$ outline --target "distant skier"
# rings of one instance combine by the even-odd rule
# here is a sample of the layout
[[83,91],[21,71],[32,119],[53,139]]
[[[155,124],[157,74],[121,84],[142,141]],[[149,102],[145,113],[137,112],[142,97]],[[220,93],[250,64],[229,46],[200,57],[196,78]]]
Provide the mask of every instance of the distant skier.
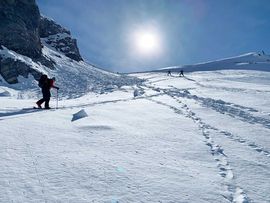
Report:
[[36,102],[38,108],[42,108],[41,106],[44,101],[45,103],[45,109],[50,109],[49,104],[50,99],[51,95],[50,90],[51,88],[55,88],[55,89],[59,90],[59,87],[54,86],[55,79],[54,77],[51,79],[48,78],[47,75],[42,75],[39,81],[39,87],[41,87],[43,96],[43,98]]
[[181,70],[179,76],[182,77],[183,76],[184,78],[183,70]]
[[170,70],[167,72],[167,76],[171,76],[171,72]]

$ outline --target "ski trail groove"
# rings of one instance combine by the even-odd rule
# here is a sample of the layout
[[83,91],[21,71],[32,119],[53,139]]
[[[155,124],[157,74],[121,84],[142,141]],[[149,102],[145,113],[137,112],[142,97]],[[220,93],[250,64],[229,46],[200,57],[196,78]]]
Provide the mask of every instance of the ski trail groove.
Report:
[[222,196],[231,202],[244,203],[248,203],[251,201],[250,200],[247,196],[247,195],[242,188],[236,185],[234,178],[233,171],[228,161],[228,158],[224,152],[224,151],[221,145],[216,144],[212,139],[208,130],[206,129],[213,129],[208,125],[207,125],[201,121],[201,119],[196,116],[194,112],[192,112],[185,104],[183,107],[184,111],[173,106],[162,102],[161,101],[157,101],[151,98],[147,98],[148,100],[158,104],[161,105],[165,106],[171,109],[177,114],[181,114],[193,120],[194,123],[197,124],[198,128],[202,131],[202,134],[205,140],[206,145],[209,146],[210,150],[210,154],[215,158],[213,159],[217,162],[217,166],[219,170],[219,174],[224,180],[224,181],[223,185],[226,190],[226,195]]
[[[233,134],[227,131],[218,129],[214,127],[207,124],[204,125],[206,125],[212,129],[218,132],[218,133],[235,142],[237,142],[243,145],[245,145],[253,150],[256,150],[254,151],[264,155],[268,157],[270,157],[270,152],[262,147],[261,147],[255,143],[241,137]],[[166,94],[176,100],[177,102],[181,104],[182,102],[177,98],[169,94]]]
[[202,135],[204,136],[206,145],[209,146],[211,154],[213,155],[216,162],[217,162],[217,166],[219,170],[219,174],[223,179],[224,177],[224,187],[225,187],[228,194],[224,196],[223,197],[227,199],[231,202],[237,202],[246,203],[250,202],[250,201],[243,189],[238,186],[237,185],[234,180],[234,176],[233,171],[229,163],[228,158],[224,151],[224,150],[221,145],[215,143],[212,138],[209,130],[216,130],[216,128],[213,128],[202,121],[201,118],[197,117],[195,113],[190,110],[186,104],[183,104],[183,109],[185,109],[185,114],[186,112],[187,117],[191,118],[194,122],[198,124],[199,129],[202,131]]
[[[215,143],[211,137],[210,131],[208,129],[217,131],[218,129],[204,123],[201,118],[197,117],[195,113],[190,110],[187,105],[181,102],[182,108],[180,109],[174,106],[165,103],[160,101],[157,101],[152,98],[145,98],[160,105],[166,106],[171,109],[177,114],[181,114],[193,120],[193,121],[198,127],[202,132],[206,145],[209,146],[211,155],[213,156],[215,161],[217,162],[217,166],[219,170],[219,174],[224,180],[223,186],[226,190],[226,194],[222,196],[231,202],[244,203],[248,203],[251,201],[246,194],[242,188],[238,186],[235,182],[233,171],[229,163],[228,158],[223,149],[221,145]],[[170,97],[175,98],[166,91],[161,90]],[[156,90],[152,87],[150,87],[152,90],[160,92],[161,89]]]
[[270,157],[270,152],[262,147],[258,146],[256,143],[252,142],[249,141],[240,137],[241,136],[233,135],[232,133],[222,130],[218,132],[220,132],[220,134],[222,134],[228,138],[236,142],[239,142],[241,144],[247,144],[245,145],[251,148],[257,152],[264,155],[268,157]]
[[[231,140],[235,142],[237,142],[250,148],[256,152],[261,154],[269,158],[270,158],[270,151],[262,147],[255,143],[241,137],[233,134],[227,131],[216,128],[207,124],[204,125],[206,125],[212,129],[218,132],[222,135]],[[170,91],[158,88],[148,86],[148,88],[153,88],[151,89],[159,92],[163,91],[167,96],[169,96],[175,100],[179,103],[185,105],[180,101],[178,95],[179,97],[180,92],[186,92],[186,90],[184,89],[179,89],[179,90],[178,94],[176,97],[174,93],[172,94],[171,95]]]
[[166,89],[163,91],[171,95],[178,97],[186,98],[195,100],[201,104],[201,105],[214,110],[222,114],[225,114],[230,116],[234,118],[237,118],[242,121],[245,122],[252,124],[260,124],[264,127],[270,129],[270,119],[260,117],[252,115],[252,114],[248,112],[257,112],[257,110],[249,107],[246,107],[239,105],[223,101],[224,100],[216,100],[211,98],[207,98],[196,96],[198,95],[193,95],[187,90],[183,90],[175,88],[167,90]]
[[191,94],[187,89],[179,89],[174,87],[169,89],[156,88],[152,86],[148,85],[146,85],[146,87],[158,92],[162,91],[168,95],[171,96],[179,97],[183,98],[192,99],[198,102],[203,106],[210,108],[222,114],[225,114],[231,116],[229,117],[237,118],[242,121],[245,122],[252,124],[259,124],[268,129],[270,129],[270,119],[265,118],[252,115],[251,113],[258,112],[258,110],[252,108],[239,105],[223,101],[224,100],[217,100],[210,98],[199,97],[199,96]]

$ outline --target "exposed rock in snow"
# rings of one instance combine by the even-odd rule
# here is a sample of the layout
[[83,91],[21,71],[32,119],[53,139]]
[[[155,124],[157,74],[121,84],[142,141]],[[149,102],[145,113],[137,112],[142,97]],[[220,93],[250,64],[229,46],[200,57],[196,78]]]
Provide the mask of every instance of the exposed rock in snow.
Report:
[[74,114],[73,115],[71,122],[72,120],[72,122],[77,120],[80,119],[87,117],[88,117],[88,115],[83,108],[82,110],[81,110],[78,112]]

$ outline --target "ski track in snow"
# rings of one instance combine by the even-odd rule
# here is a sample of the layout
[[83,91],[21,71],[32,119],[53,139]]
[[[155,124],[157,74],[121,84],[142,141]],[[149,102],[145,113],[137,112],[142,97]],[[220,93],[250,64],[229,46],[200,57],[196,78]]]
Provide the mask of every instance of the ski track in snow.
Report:
[[[187,89],[180,89],[175,87],[171,85],[167,88],[153,87],[153,83],[162,81],[167,79],[160,79],[162,80],[151,81],[147,81],[150,83],[144,85],[145,87],[157,92],[161,93],[162,92],[166,95],[172,98],[181,105],[181,109],[176,107],[154,99],[152,98],[146,98],[149,100],[156,103],[167,107],[171,109],[178,114],[183,114],[194,121],[202,132],[206,145],[210,147],[210,153],[213,155],[216,162],[219,170],[219,174],[224,180],[224,184],[226,191],[224,198],[231,202],[238,202],[245,203],[254,202],[248,196],[245,192],[243,188],[237,184],[234,175],[232,167],[230,165],[229,158],[220,144],[214,142],[211,136],[211,131],[223,136],[235,142],[245,146],[264,156],[268,158],[270,157],[270,152],[262,147],[259,146],[255,143],[241,137],[233,134],[225,130],[221,130],[203,122],[201,118],[197,117],[193,111],[188,108],[187,104],[185,104],[178,98],[183,98],[190,99],[194,100],[202,106],[212,109],[219,113],[226,115],[250,124],[259,124],[265,128],[270,129],[270,119],[259,117],[251,114],[255,112],[259,112],[256,109],[239,105],[221,100],[217,100],[210,98],[206,98],[191,94]],[[194,80],[189,79],[194,82],[201,87],[204,86]],[[229,91],[235,91],[233,87],[233,90],[229,89]],[[243,88],[241,91],[245,91]]]
[[[241,137],[233,134],[227,131],[218,129],[208,124],[204,124],[206,125],[210,128],[218,132],[219,134],[223,135],[228,138],[232,140],[241,144],[245,144],[248,148],[249,147],[259,153],[264,155],[268,157],[270,157],[270,152],[265,149],[264,148],[259,146],[255,143]],[[175,98],[175,97],[168,94],[168,96],[170,96],[175,99],[178,103],[183,103],[177,98]]]
[[[136,99],[144,99],[161,96],[166,94],[174,99],[179,103],[183,103],[177,98],[181,97],[184,98],[193,99],[200,102],[202,106],[206,106],[211,108],[222,114],[226,114],[235,118],[235,117],[240,115],[241,120],[250,123],[254,124],[256,122],[251,122],[248,118],[253,118],[252,115],[247,112],[243,111],[244,109],[253,112],[257,112],[257,110],[239,105],[222,101],[223,100],[216,100],[209,98],[204,98],[193,95],[190,94],[187,89],[181,89],[173,87],[172,89],[167,89],[157,88],[152,86],[146,85],[145,87],[149,88],[159,93],[153,94],[148,96],[144,96],[146,95],[136,97]],[[226,137],[234,141],[245,145],[251,148],[257,152],[265,155],[270,158],[270,152],[262,147],[261,147],[255,143],[236,135],[224,130],[220,130],[208,125],[210,127]],[[25,108],[27,109],[22,109],[18,111],[14,111],[6,113],[0,113],[0,121],[6,119],[15,118],[28,115],[29,117],[33,113],[44,113],[49,110],[44,110],[29,108]],[[135,98],[129,98],[127,99],[122,99],[110,100],[99,102],[89,103],[70,106],[64,106],[58,109],[65,109],[80,108],[89,107],[97,105],[104,105],[110,103],[127,102]],[[255,117],[259,124],[265,123],[267,128],[270,128],[270,120],[259,117]],[[52,109],[48,111],[53,111],[56,109]],[[137,87],[142,90],[141,86]],[[241,118],[246,118],[245,121]],[[177,112],[179,110],[173,109]],[[245,117],[242,115],[248,115]]]
[[[0,121],[8,119],[18,118],[20,117],[31,116],[31,114],[36,113],[44,113],[50,111],[69,109],[76,108],[92,107],[92,106],[109,104],[110,103],[127,102],[135,99],[132,96],[131,98],[123,99],[108,100],[106,101],[96,102],[83,104],[66,106],[56,108],[48,109],[50,110],[42,109],[26,108],[18,110],[19,111],[13,111],[5,113],[0,113]],[[156,94],[148,96],[149,97],[154,97],[159,96],[164,94],[166,93],[160,93]],[[137,97],[137,99],[143,99],[147,98],[145,97],[139,96],[141,97]]]
[[[31,116],[32,113],[44,113],[50,111],[54,111],[57,109],[53,108],[49,110],[43,109],[26,108],[18,111],[14,111],[6,113],[0,113],[0,121],[3,120],[14,118],[22,117],[27,116]],[[75,105],[69,106],[65,106],[57,108],[58,109],[65,109],[80,108],[89,107],[97,105],[101,105],[110,103],[125,102],[132,100],[130,99],[117,99],[115,100],[111,100],[99,102],[90,103],[86,104]]]
[[162,102],[149,98],[147,99],[158,104],[168,107],[174,111],[175,113],[184,115],[189,118],[193,120],[193,122],[197,124],[199,129],[202,131],[202,134],[205,140],[206,145],[210,147],[210,152],[213,157],[214,155],[214,158],[217,163],[217,165],[219,170],[219,174],[223,179],[224,177],[224,186],[226,190],[226,195],[222,196],[231,202],[244,203],[249,203],[250,201],[243,189],[236,184],[234,180],[233,170],[232,169],[228,161],[228,157],[225,154],[223,149],[221,145],[215,143],[212,139],[208,130],[208,129],[212,129],[210,126],[202,122],[201,119],[196,116],[194,112],[192,112],[184,103],[183,108],[180,109]]
[[[261,147],[255,143],[236,135],[224,130],[220,130],[212,126],[208,125],[211,128],[217,131],[222,135],[234,141],[239,143],[244,144],[257,152],[264,155],[268,157],[270,157],[270,152],[262,147]],[[150,88],[159,93],[146,96],[145,95],[136,97],[136,99],[147,99],[160,96],[163,95],[167,95],[171,97],[177,101],[178,103],[182,103],[178,98],[178,97],[182,97],[187,98],[186,93],[189,94],[187,90],[185,89],[180,89],[174,90],[177,88],[173,88],[172,92],[170,89],[164,89],[153,87],[148,85],[147,88]],[[0,121],[2,120],[21,117],[22,116],[31,116],[32,113],[43,113],[47,112],[48,110],[44,110],[36,109],[28,108],[30,109],[24,109],[17,111],[5,113],[0,113]],[[81,108],[94,106],[99,105],[103,105],[111,103],[126,102],[133,100],[135,99],[133,98],[129,98],[127,99],[122,99],[110,100],[99,102],[67,106],[60,107],[59,109],[64,109]],[[226,109],[228,104],[231,105],[231,103],[222,102],[218,101],[219,105],[217,109],[219,108]],[[244,107],[239,105],[235,105],[235,106],[239,106],[240,108],[250,110],[250,108],[248,107]],[[191,97],[187,97],[192,99],[197,98],[197,97],[198,96],[194,95]],[[215,100],[208,98],[207,99],[207,100],[211,100],[215,101]],[[53,111],[56,109],[51,109],[49,111]],[[140,86],[137,88],[142,89]],[[172,109],[176,111],[180,110]],[[255,111],[252,108],[251,111]],[[224,104],[223,108],[221,105]],[[171,109],[171,106],[167,106],[170,107]]]
[[162,90],[165,92],[169,94],[170,95],[184,98],[196,100],[198,102],[203,106],[210,108],[222,114],[226,114],[234,118],[238,118],[242,121],[252,124],[259,124],[266,128],[270,129],[270,119],[260,117],[252,115],[252,114],[248,112],[257,112],[257,110],[249,107],[246,107],[239,105],[223,101],[224,100],[216,100],[211,98],[207,98],[196,96],[198,95],[193,95],[187,90],[186,90],[175,88],[167,90]]
[[[158,88],[147,85],[145,86],[155,91],[159,92],[163,92],[174,99],[179,103],[183,103],[177,98],[181,97],[184,98],[193,99],[197,101],[201,101],[202,100],[204,102],[200,102],[202,106],[205,106],[205,104],[212,109],[213,109],[220,113],[228,115],[234,118],[239,118],[239,117],[231,115],[234,111],[236,116],[237,115],[249,115],[246,120],[242,118],[244,117],[240,117],[241,122],[242,121],[247,122],[251,124],[257,123],[259,124],[263,124],[260,122],[251,122],[248,118],[252,117],[252,115],[247,112],[246,112],[241,109],[246,109],[253,112],[255,111],[254,109],[247,107],[230,103],[225,102],[220,100],[215,100],[210,98],[202,99],[196,99],[200,97],[194,95],[188,96],[191,94],[185,89],[179,89],[175,88],[171,89],[166,89]],[[239,143],[244,144],[257,152],[264,155],[268,157],[270,157],[270,152],[257,144],[253,142],[243,138],[237,135],[233,135],[233,134],[229,132],[224,130],[220,130],[212,126],[208,125],[210,127],[226,137],[234,141]],[[270,128],[270,120],[259,117],[255,117],[260,120],[258,121],[263,121],[266,125],[262,125],[267,128]],[[210,104],[207,104],[207,101],[211,101]],[[241,108],[239,109],[235,108],[237,107]]]

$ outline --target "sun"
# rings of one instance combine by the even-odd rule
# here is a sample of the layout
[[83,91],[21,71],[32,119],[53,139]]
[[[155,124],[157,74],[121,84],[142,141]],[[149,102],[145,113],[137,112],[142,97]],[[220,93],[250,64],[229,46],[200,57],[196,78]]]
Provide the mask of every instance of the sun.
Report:
[[138,53],[145,55],[156,54],[159,52],[160,52],[161,45],[161,41],[159,36],[158,33],[150,30],[142,30],[135,32],[134,37],[135,46]]
[[154,51],[157,46],[158,42],[158,40],[156,36],[152,33],[148,32],[141,32],[137,34],[136,39],[136,44],[138,49],[143,52],[150,52]]

